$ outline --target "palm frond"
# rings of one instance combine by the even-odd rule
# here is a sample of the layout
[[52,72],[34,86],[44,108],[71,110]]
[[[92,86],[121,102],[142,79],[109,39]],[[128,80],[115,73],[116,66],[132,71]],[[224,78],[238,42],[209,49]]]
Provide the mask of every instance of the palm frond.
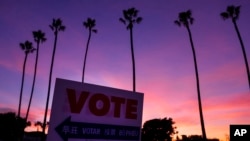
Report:
[[31,49],[32,47],[32,43],[30,41],[26,40],[24,44],[26,49]]
[[96,20],[94,19],[93,18],[91,24],[92,22],[92,27],[95,27],[96,25]]
[[37,36],[37,31],[32,31],[33,37]]
[[44,42],[48,39],[45,38],[45,34],[44,32],[41,36],[41,40],[40,38],[42,44]]
[[90,31],[94,26],[95,28],[96,22],[95,24],[96,20],[88,17],[86,21],[84,23],[83,21],[83,26],[85,26],[85,28],[89,28]]
[[24,43],[21,43],[19,44],[22,50],[25,50],[25,46]]
[[56,18],[56,25],[58,26],[62,25],[62,21],[59,17],[57,20]]
[[229,16],[227,12],[223,12],[219,15],[224,19],[222,20],[225,20],[229,18]]
[[119,18],[119,21],[126,25],[126,21],[122,18]]
[[138,12],[139,12],[136,8],[132,7],[126,10],[123,10],[123,18],[120,18],[119,21],[120,21],[126,25],[127,24],[126,28],[129,29],[133,28],[133,24],[136,23],[138,24],[141,23],[142,19],[142,17],[138,17]]
[[66,27],[62,25],[59,27],[59,31],[63,31],[67,28]]
[[187,18],[186,19],[187,15],[186,17],[186,12],[180,12],[178,18],[179,16],[179,21],[181,22],[185,22],[185,21]]
[[193,16],[192,18],[192,14],[191,10],[188,10],[184,12],[180,12],[178,16],[178,20],[175,21],[175,25],[176,24],[180,26],[183,25],[187,27],[189,24],[193,24],[194,20]]
[[125,20],[129,20],[130,19],[128,15],[129,11],[127,10],[123,10],[123,18],[124,16]]
[[55,26],[56,20],[54,17],[52,21],[52,26]]
[[53,25],[49,25],[49,27],[50,27],[53,32],[54,30],[54,29]]
[[92,29],[92,32],[97,33],[97,30],[96,29]]
[[32,52],[36,51],[36,48],[33,48],[29,50],[29,53],[34,53]]
[[129,23],[127,26],[127,30],[134,28],[133,27],[133,23]]
[[185,13],[187,18],[192,18],[192,11],[190,9],[185,12],[187,13]]
[[36,31],[33,31],[33,33],[32,31],[35,42],[40,42],[41,40],[42,43],[46,41],[45,34],[46,33],[44,33],[40,30]]
[[234,12],[235,6],[231,5],[227,7],[227,11],[230,17],[234,17]]
[[87,19],[88,24],[89,23],[93,20],[89,17]]
[[19,44],[21,48],[26,54],[34,51],[35,49],[32,44],[33,43],[27,40],[23,43],[21,43]]
[[237,20],[238,19],[240,14],[240,10],[241,6],[237,6],[236,8],[235,6],[235,19]]
[[130,8],[128,9],[126,14],[130,17],[132,17],[134,13],[135,9],[136,8],[131,7],[133,8]]
[[88,28],[88,23],[87,22],[83,22],[83,26],[86,28]]
[[55,33],[59,31],[63,31],[67,28],[63,25],[62,24],[62,20],[60,18],[56,19],[53,18],[52,24],[50,25],[49,25],[53,32],[54,30]]
[[133,17],[137,17],[138,16],[138,12],[139,12],[137,9],[133,8],[133,13],[132,11]]
[[33,31],[32,33],[34,38],[34,41],[37,42],[38,42],[38,35],[37,31]]
[[138,24],[141,23],[142,19],[142,17],[138,17],[136,20],[136,24],[137,22]]
[[180,21],[176,20],[175,19],[174,23],[179,26],[181,26],[181,25]]

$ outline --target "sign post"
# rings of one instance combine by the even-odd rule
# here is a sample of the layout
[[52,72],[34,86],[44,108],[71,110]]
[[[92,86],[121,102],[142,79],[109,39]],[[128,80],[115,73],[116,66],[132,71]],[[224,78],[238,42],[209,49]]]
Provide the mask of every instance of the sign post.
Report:
[[66,80],[57,78],[56,81],[54,94],[51,113],[50,124],[47,139],[47,141],[55,141],[53,140],[62,141],[75,141],[79,140],[84,141],[96,141],[94,140],[103,141],[113,140],[130,141],[140,141],[140,135],[142,119],[143,99],[143,94],[141,93],[106,87],[90,84]]

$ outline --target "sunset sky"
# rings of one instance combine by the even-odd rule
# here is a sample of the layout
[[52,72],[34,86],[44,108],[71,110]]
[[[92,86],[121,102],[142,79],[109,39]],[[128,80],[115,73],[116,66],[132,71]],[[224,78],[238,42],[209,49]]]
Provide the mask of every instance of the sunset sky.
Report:
[[[0,0],[0,6],[0,112],[17,112],[20,91],[24,53],[18,44],[27,40],[34,42],[32,32],[39,29],[46,33],[47,41],[41,44],[38,66],[38,72],[29,121],[42,121],[46,100],[48,86],[49,72],[53,46],[54,36],[49,26],[54,18],[61,18],[66,27],[65,31],[59,33],[53,76],[51,92],[53,95],[55,78],[62,78],[81,82],[83,61],[88,32],[82,24],[88,17],[96,19],[96,28],[99,32],[92,35],[87,61],[85,82],[94,84],[128,90],[132,90],[132,71],[129,36],[129,32],[119,20],[122,15],[122,10],[132,7],[139,9],[139,16],[143,17],[143,21],[138,25],[134,25],[134,41],[136,65],[137,91],[144,93],[143,122],[155,118],[172,117],[180,135],[202,134],[199,117],[194,66],[192,52],[187,31],[184,27],[179,27],[173,23],[178,17],[178,13],[190,9],[195,20],[191,28],[198,64],[201,94],[206,131],[208,138],[219,138],[225,141],[225,135],[229,135],[229,124],[250,124],[250,93],[247,79],[247,75],[240,44],[231,20],[224,21],[220,16],[221,12],[225,11],[228,5],[241,5],[241,13],[237,23],[242,36],[248,57],[250,62],[250,16],[250,0],[193,0],[185,1],[177,0],[173,1],[167,0],[86,0],[79,1],[57,0],[48,1],[26,0],[21,2],[17,0]],[[22,116],[25,116],[28,101],[30,94],[34,70],[35,53],[28,56],[23,96]]]

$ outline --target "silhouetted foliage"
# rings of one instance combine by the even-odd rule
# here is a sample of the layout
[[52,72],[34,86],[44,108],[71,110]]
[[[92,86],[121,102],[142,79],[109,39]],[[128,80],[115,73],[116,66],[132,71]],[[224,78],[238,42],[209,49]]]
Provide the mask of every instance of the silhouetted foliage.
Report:
[[187,29],[191,45],[193,55],[195,70],[196,80],[197,90],[198,98],[198,102],[200,118],[202,133],[204,140],[206,140],[206,134],[204,122],[202,108],[200,92],[200,87],[199,80],[198,67],[197,63],[195,50],[192,37],[191,31],[189,25],[193,24],[194,18],[193,19],[191,10],[188,10],[184,12],[180,12],[178,16],[178,20],[177,20],[173,22],[179,26],[183,25]]
[[223,12],[220,14],[221,16],[224,20],[228,19],[232,19],[233,24],[235,29],[241,45],[242,50],[245,63],[248,79],[249,90],[250,88],[250,73],[247,57],[245,49],[242,38],[239,31],[238,26],[236,21],[239,19],[240,9],[242,7],[238,6],[231,5],[229,6],[228,6],[225,12]]
[[24,131],[25,127],[30,126],[30,122],[26,122],[26,120],[24,118],[16,117],[15,113],[0,113],[0,140],[7,141],[16,141],[22,138]]
[[40,127],[42,130],[43,125],[42,122],[38,121],[37,122],[36,121],[34,125],[37,127],[37,130],[38,132]]
[[35,66],[33,79],[31,93],[29,101],[27,110],[26,114],[25,119],[28,120],[28,117],[31,104],[33,96],[34,89],[35,85],[36,76],[37,68],[39,53],[39,47],[40,43],[42,43],[46,41],[45,34],[46,33],[44,33],[40,30],[36,31],[31,32],[33,33],[34,41],[37,43],[36,54]]
[[133,75],[133,90],[135,93],[136,89],[136,84],[135,67],[135,59],[134,55],[133,38],[133,28],[134,24],[138,24],[142,21],[142,17],[138,17],[138,13],[139,11],[135,8],[133,7],[126,10],[123,10],[123,18],[118,19],[124,24],[128,26],[125,27],[130,31],[130,37],[131,51],[132,59]]
[[231,18],[233,20],[238,20],[240,12],[240,7],[242,6],[237,6],[231,5],[229,6],[228,6],[225,12],[223,12],[220,14],[223,19],[225,20],[229,18]]
[[[53,49],[52,58],[50,69],[49,80],[48,86],[48,90],[46,102],[45,112],[44,116],[43,127],[43,133],[45,133],[45,131],[47,120],[48,105],[49,105],[50,92],[51,86],[52,76],[54,61],[55,56],[56,48],[58,33],[59,31],[63,31],[67,28],[62,24],[62,20],[59,18],[57,19],[53,19],[51,26],[50,24],[49,26],[54,33],[55,36]],[[44,138],[43,140],[45,140]]]
[[28,41],[23,42],[25,43],[20,43],[20,46],[23,51],[24,51],[25,55],[23,66],[22,76],[21,87],[19,101],[18,111],[18,115],[16,116],[20,117],[21,105],[22,101],[22,97],[23,91],[24,81],[25,71],[27,58],[29,53],[32,53],[35,49],[32,44],[32,42],[31,42],[27,40]]
[[123,10],[123,18],[120,18],[119,20],[126,25],[127,25],[127,29],[129,30],[133,28],[133,26],[136,22],[138,24],[142,21],[142,17],[138,17],[138,13],[139,11],[135,8],[133,7],[126,10]]
[[93,28],[96,26],[96,20],[95,19],[87,18],[87,19],[84,23],[83,21],[83,26],[89,30],[91,32],[97,33],[97,30]]
[[[184,135],[180,135],[182,136],[181,139],[178,137],[177,137],[176,141],[204,141],[204,140],[201,135],[189,135],[191,136]],[[219,139],[208,139],[205,141],[219,141]]]
[[82,79],[82,83],[84,83],[85,71],[85,69],[87,57],[88,50],[91,37],[92,33],[91,35],[92,32],[97,33],[97,30],[95,29],[94,28],[96,24],[95,21],[95,19],[88,18],[87,21],[83,22],[83,26],[88,29],[89,33],[88,40],[87,39],[86,49],[85,53],[83,66]]
[[141,140],[144,141],[172,141],[172,136],[178,132],[174,130],[177,128],[173,126],[174,122],[171,118],[164,118],[162,119],[154,119],[146,121],[143,126],[141,136]]
[[188,24],[193,24],[194,20],[193,16],[192,18],[192,14],[191,10],[187,10],[186,12],[180,12],[178,18],[179,19],[174,21],[176,25],[177,24],[179,26],[183,25],[183,26],[187,27],[190,25]]
[[56,37],[59,31],[63,31],[67,28],[62,24],[62,20],[59,18],[57,19],[53,19],[51,26],[50,24],[49,26],[54,33],[54,34]]
[[42,132],[38,131],[39,132],[35,131],[30,131],[32,132],[25,132],[23,137],[23,141],[41,141],[41,136],[45,136],[45,139],[47,135],[44,135]]

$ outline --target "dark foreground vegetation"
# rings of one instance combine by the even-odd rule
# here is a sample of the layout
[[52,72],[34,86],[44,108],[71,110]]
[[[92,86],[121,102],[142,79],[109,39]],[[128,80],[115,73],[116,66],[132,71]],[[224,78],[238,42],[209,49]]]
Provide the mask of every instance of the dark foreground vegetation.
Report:
[[[153,119],[146,121],[143,125],[141,132],[141,141],[204,141],[201,135],[189,135],[191,136],[184,135],[178,136],[177,126],[174,126],[175,123],[172,118],[165,118],[159,119],[161,118],[157,119]],[[25,132],[24,129],[29,126],[31,126],[31,123],[22,118],[18,118],[15,113],[8,112],[10,113],[0,113],[0,141],[41,141],[41,137],[44,135],[43,132],[39,131],[39,128],[37,128],[37,131],[29,132]],[[42,127],[42,123],[38,122],[37,122],[33,125]],[[207,141],[219,141],[219,139],[207,139]],[[176,138],[173,137],[177,134]]]

